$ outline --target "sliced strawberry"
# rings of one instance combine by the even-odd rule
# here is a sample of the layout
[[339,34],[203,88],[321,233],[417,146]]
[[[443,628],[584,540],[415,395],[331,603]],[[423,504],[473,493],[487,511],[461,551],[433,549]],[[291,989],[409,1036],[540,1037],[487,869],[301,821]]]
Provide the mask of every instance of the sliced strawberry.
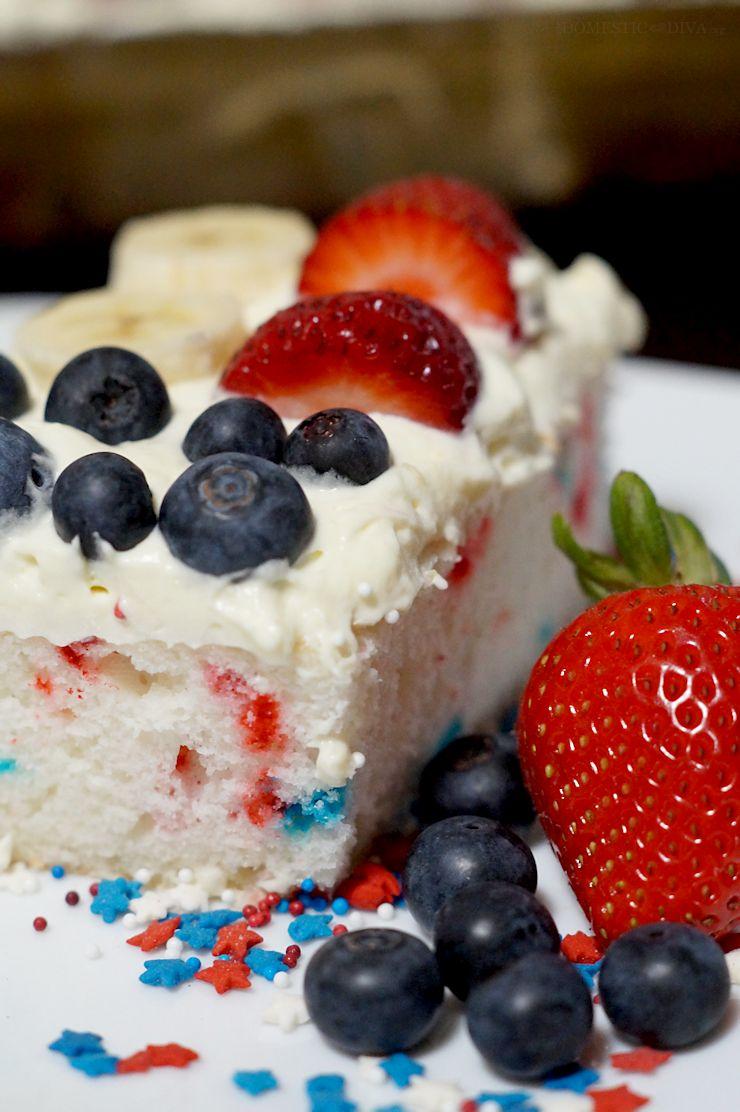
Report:
[[516,332],[517,320],[516,297],[509,280],[509,259],[521,249],[521,236],[513,221],[496,200],[470,184],[440,177],[426,176],[387,185],[364,195],[329,220],[323,227],[314,248],[305,261],[299,289],[305,294],[326,294],[361,288],[390,289],[408,293],[433,303],[456,321],[502,326]]
[[459,328],[438,310],[413,297],[400,293],[364,292],[309,299],[274,315],[251,336],[226,369],[220,383],[224,389],[262,399],[286,417],[302,418],[327,407],[351,407],[367,412],[394,414],[447,430],[460,430],[478,395],[480,374],[476,356]]

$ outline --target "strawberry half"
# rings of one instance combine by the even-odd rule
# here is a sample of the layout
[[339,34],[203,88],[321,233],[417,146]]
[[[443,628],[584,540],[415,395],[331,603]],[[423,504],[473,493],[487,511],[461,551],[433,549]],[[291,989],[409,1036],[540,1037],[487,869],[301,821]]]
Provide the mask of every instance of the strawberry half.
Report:
[[513,333],[517,330],[517,301],[509,279],[509,261],[522,247],[522,238],[513,220],[495,199],[468,183],[438,176],[423,176],[385,185],[362,196],[331,218],[322,228],[314,248],[305,261],[300,283],[301,293],[312,295],[367,288],[388,289],[404,292],[429,301],[459,322],[503,326]]
[[300,419],[327,407],[348,407],[370,412],[398,415],[446,430],[460,430],[478,395],[480,374],[476,356],[459,328],[434,307],[408,295],[386,292],[363,292],[308,299],[280,312],[262,325],[236,354],[222,376],[221,385],[224,389],[264,400],[284,416]]

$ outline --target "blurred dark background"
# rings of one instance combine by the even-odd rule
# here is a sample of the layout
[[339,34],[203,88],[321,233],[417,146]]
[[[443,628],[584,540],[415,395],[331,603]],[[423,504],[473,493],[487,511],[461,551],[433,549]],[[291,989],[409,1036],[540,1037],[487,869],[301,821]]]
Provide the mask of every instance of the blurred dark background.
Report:
[[268,32],[161,34],[117,42],[89,35],[51,42],[6,32],[0,54],[0,290],[66,290],[103,284],[110,238],[121,221],[136,213],[217,201],[255,201],[300,206],[318,220],[369,184],[423,170],[447,171],[472,178],[499,193],[516,212],[526,232],[562,265],[586,249],[607,257],[647,307],[651,322],[647,354],[730,367],[740,366],[736,264],[740,170],[740,10],[731,6],[610,8],[520,13],[514,0],[508,13],[453,20],[420,20],[403,21]]

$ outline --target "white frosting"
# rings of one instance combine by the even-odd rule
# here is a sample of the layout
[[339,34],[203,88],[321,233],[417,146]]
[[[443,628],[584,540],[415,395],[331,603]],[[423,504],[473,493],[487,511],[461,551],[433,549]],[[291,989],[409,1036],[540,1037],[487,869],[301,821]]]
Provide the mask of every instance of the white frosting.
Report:
[[[468,329],[482,366],[482,392],[464,433],[446,433],[399,417],[374,414],[389,440],[394,466],[366,487],[299,476],[317,521],[314,537],[295,565],[270,563],[239,584],[195,572],[172,557],[158,529],[128,553],[107,548],[100,560],[85,561],[77,544],[66,544],[57,536],[49,511],[4,528],[0,544],[0,576],[6,587],[0,600],[0,627],[23,637],[41,635],[60,645],[94,635],[115,642],[158,640],[195,646],[218,644],[247,649],[276,664],[290,661],[299,668],[306,653],[337,669],[353,655],[357,632],[382,620],[396,621],[425,586],[442,588],[468,524],[484,505],[494,512],[501,489],[551,465],[557,440],[577,418],[580,389],[612,353],[636,344],[641,331],[641,312],[603,261],[585,256],[561,274],[532,255],[533,262],[513,277],[545,306],[546,322],[538,337],[516,347],[492,330]],[[159,436],[115,447],[144,470],[158,505],[171,482],[188,466],[180,446],[191,421],[217,396],[214,382],[203,379],[169,386],[174,416]],[[78,429],[44,422],[42,400],[19,422],[53,454],[57,473],[78,456],[107,448]],[[334,780],[353,756],[329,747],[319,757],[327,781]]]

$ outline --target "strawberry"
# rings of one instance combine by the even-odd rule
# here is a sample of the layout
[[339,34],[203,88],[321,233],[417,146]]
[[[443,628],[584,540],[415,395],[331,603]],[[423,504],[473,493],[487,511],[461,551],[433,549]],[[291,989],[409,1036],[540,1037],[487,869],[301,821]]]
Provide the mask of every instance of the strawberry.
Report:
[[[612,516],[620,560],[581,550],[561,520],[554,530],[579,565],[580,576],[593,593],[629,586],[627,581],[664,580],[665,586],[639,586],[604,598],[557,635],[535,665],[522,699],[518,728],[522,769],[545,830],[587,915],[600,936],[610,941],[632,926],[662,919],[692,922],[718,937],[740,925],[740,587],[717,584],[723,569],[691,522],[660,507],[639,477],[623,472],[612,487]],[[686,584],[687,570],[715,584]]]
[[474,352],[458,327],[438,310],[406,294],[367,292],[308,299],[273,316],[249,338],[222,374],[222,388],[261,399],[286,417],[302,418],[328,407],[349,407],[368,412],[396,414],[446,430],[460,430],[478,395],[480,372]]
[[522,238],[513,220],[493,197],[467,183],[445,177],[425,176],[392,183],[367,193],[336,214],[323,227],[313,249],[305,261],[300,283],[301,293],[314,295],[369,288],[398,290],[429,301],[458,322],[504,326],[515,335],[517,328],[517,301],[509,279],[509,261],[521,250]]

